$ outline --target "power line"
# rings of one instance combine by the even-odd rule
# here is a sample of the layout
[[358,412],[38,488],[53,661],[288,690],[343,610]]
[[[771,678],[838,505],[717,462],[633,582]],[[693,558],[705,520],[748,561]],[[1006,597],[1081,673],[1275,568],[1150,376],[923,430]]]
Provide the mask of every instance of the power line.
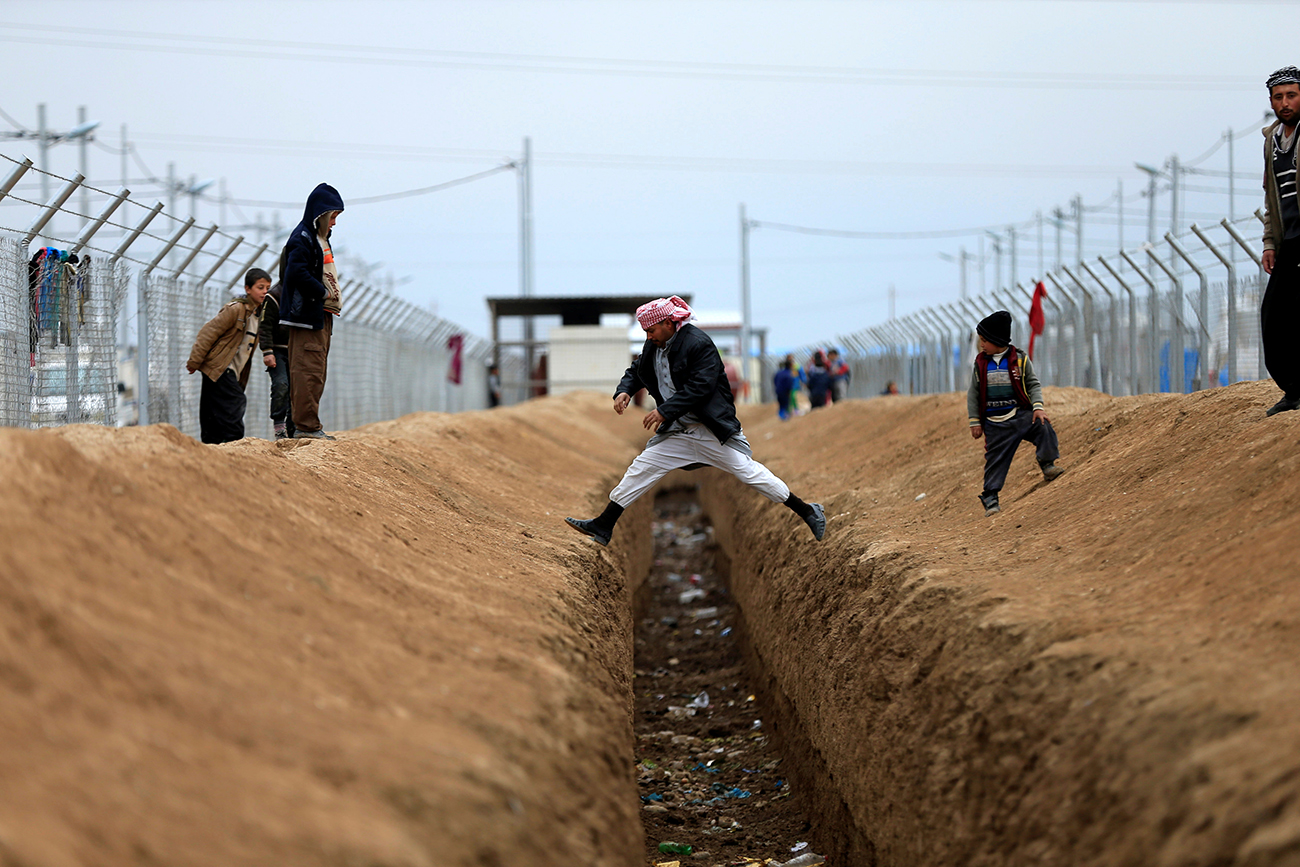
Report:
[[[116,50],[208,55],[298,62],[304,60],[365,65],[536,72],[566,74],[777,82],[852,83],[888,86],[935,86],[1125,90],[1181,90],[1191,86],[1201,90],[1239,90],[1258,87],[1256,77],[1185,74],[1147,74],[954,70],[731,63],[458,51],[387,46],[371,46],[208,36],[47,25],[0,23],[0,30],[21,31],[37,34],[32,36],[0,35],[0,41]],[[69,38],[71,33],[89,38]]]
[[[482,179],[502,172],[517,169],[517,164],[510,162],[475,174],[429,186],[403,191],[366,197],[348,197],[346,204],[359,205],[376,203],[424,195]],[[228,197],[224,201],[235,204],[257,207],[290,208],[299,207],[302,203],[282,202]]]

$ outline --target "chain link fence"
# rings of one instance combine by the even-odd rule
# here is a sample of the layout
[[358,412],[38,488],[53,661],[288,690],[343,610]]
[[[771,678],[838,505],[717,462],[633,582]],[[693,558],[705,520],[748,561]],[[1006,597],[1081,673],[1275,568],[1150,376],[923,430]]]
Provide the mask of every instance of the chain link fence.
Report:
[[[1266,378],[1258,313],[1268,277],[1259,268],[1260,254],[1244,236],[1258,229],[1258,215],[1236,223],[1225,220],[1210,230],[1193,225],[1187,235],[1107,257],[1061,265],[1043,276],[1040,302],[1044,329],[1034,337],[1033,359],[1044,384],[1087,387],[1118,395],[1158,392],[1184,393],[1244,380]],[[976,351],[975,324],[997,309],[1007,310],[1013,314],[1012,341],[1022,349],[1028,349],[1036,287],[1024,283],[1000,288],[977,297],[924,308],[902,318],[838,337],[823,347],[805,347],[793,354],[797,363],[806,365],[817,348],[838,347],[852,371],[847,395],[862,398],[885,393],[892,382],[904,395],[965,390]],[[764,378],[767,385],[783,359],[771,355],[764,359]]]
[[[65,209],[63,205],[82,181],[63,178],[65,189],[43,206],[9,192],[32,163],[12,161],[16,168],[0,186],[0,196],[31,207],[36,217],[28,231],[0,225],[0,425],[25,428],[81,423],[108,425],[167,422],[197,439],[202,373],[188,374],[185,364],[198,331],[241,289],[243,272],[260,264],[274,275],[279,258],[266,262],[267,244],[256,248],[235,236],[220,254],[202,249],[209,239],[222,234],[215,225],[201,233],[192,223],[164,214],[161,203],[149,208],[129,200],[124,190],[115,195],[89,188],[107,204],[97,219]],[[451,412],[487,408],[491,343],[402,299],[360,281],[344,281],[344,312],[335,323],[320,418],[327,429],[342,430],[419,411]],[[269,377],[257,352],[247,387],[246,436],[272,437]],[[47,228],[55,215],[79,219],[84,226],[75,241]],[[115,251],[94,246],[90,239],[103,226],[119,229],[124,240]],[[163,245],[151,263],[129,256],[127,249],[141,237]],[[125,201],[145,215],[135,227],[108,219]],[[159,215],[175,224],[164,236],[144,230]],[[159,267],[169,253],[185,261],[175,270]],[[122,339],[134,329],[135,342]]]

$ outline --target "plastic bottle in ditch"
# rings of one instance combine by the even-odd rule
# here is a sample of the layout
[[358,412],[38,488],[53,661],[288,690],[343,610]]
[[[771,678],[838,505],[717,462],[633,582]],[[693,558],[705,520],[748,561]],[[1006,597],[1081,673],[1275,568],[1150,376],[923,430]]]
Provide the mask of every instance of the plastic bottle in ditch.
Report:
[[776,867],[811,867],[811,865],[819,865],[825,863],[825,858],[818,854],[809,852],[797,856],[789,861],[782,863]]

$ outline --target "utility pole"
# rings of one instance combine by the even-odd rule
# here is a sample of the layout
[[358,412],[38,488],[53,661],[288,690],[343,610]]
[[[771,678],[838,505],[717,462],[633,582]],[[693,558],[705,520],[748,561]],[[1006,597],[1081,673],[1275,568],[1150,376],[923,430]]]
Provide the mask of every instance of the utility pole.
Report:
[[[1235,169],[1233,129],[1229,128],[1225,134],[1227,138],[1228,155],[1229,215],[1229,222],[1235,222],[1235,180],[1234,175]],[[1235,268],[1237,244],[1228,244],[1231,265]]]
[[[959,248],[960,264],[960,297],[965,300],[968,296],[967,263],[972,257],[964,247]],[[891,305],[892,303],[893,284],[891,284]]]
[[988,230],[987,234],[992,238],[992,243],[995,259],[995,276],[994,291],[1001,287],[1002,271],[1002,249],[1000,236]]
[[[1122,251],[1125,247],[1123,188],[1122,179],[1117,179],[1117,189],[1116,193],[1118,226],[1118,250]],[[1119,266],[1123,267],[1123,262],[1121,258]]]
[[740,225],[741,267],[740,281],[741,319],[740,345],[741,367],[742,379],[747,382],[749,378],[748,363],[748,351],[750,339],[750,285],[749,262],[749,246],[748,242],[750,225],[747,219],[745,203],[739,205]]
[[1039,280],[1044,272],[1044,248],[1043,225],[1043,215],[1041,210],[1037,210],[1035,215],[1037,226],[1037,251],[1038,255],[1037,259]]
[[1053,222],[1055,229],[1055,266],[1054,270],[1059,270],[1063,263],[1062,236],[1065,214],[1059,206],[1053,208]]
[[1017,282],[1017,234],[1014,226],[1008,226],[1007,230],[1010,240],[1010,251],[1009,286],[1015,286]]
[[[533,288],[532,283],[532,221],[531,198],[531,139],[525,136],[519,178],[520,224],[520,267],[521,297],[531,297]],[[532,396],[535,354],[534,339],[534,324],[532,316],[524,316],[525,363],[527,386],[526,398]]]
[[37,107],[38,131],[39,167],[41,171],[41,202],[43,206],[50,198],[49,169],[48,160],[49,138],[46,120],[46,103],[40,103]]
[[1077,194],[1072,201],[1076,222],[1076,241],[1077,261],[1083,262],[1083,204],[1081,194]]
[[[89,178],[87,146],[91,135],[87,132],[79,137],[79,171],[83,177]],[[91,220],[88,184],[82,184],[81,189],[81,223],[83,227]],[[78,129],[84,128],[87,122],[87,111],[86,106],[78,106]]]

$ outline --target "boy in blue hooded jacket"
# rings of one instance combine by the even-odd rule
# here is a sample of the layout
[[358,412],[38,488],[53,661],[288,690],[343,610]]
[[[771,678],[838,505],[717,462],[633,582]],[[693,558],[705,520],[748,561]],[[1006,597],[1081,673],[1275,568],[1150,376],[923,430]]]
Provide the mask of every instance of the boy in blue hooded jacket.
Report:
[[341,297],[330,237],[337,217],[344,209],[343,199],[331,185],[320,183],[308,197],[302,220],[290,235],[282,253],[280,267],[281,298],[279,323],[289,329],[288,356],[290,387],[290,410],[296,438],[334,439],[323,431],[318,413],[326,379],[333,317],[341,313]]

